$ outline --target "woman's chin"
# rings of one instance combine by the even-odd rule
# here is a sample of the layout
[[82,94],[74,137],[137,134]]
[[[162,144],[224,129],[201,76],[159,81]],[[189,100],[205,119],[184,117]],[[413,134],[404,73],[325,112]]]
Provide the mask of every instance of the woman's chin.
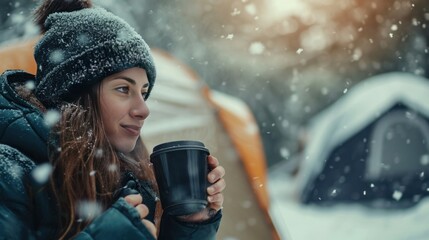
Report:
[[124,153],[129,153],[133,151],[135,147],[136,143],[135,142],[132,144],[123,144],[116,146],[115,147],[117,151]]

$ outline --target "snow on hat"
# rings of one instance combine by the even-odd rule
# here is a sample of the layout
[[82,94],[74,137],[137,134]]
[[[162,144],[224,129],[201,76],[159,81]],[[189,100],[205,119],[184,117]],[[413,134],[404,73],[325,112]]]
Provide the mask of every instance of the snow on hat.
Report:
[[47,107],[57,107],[63,102],[69,102],[75,99],[84,91],[108,76],[115,73],[134,67],[140,67],[146,70],[149,83],[149,94],[153,86],[156,75],[156,71],[149,47],[138,33],[125,21],[100,7],[92,7],[76,11],[68,12],[58,12],[50,14],[44,23],[46,32],[36,46],[34,55],[37,63],[36,86],[35,93],[39,100]]

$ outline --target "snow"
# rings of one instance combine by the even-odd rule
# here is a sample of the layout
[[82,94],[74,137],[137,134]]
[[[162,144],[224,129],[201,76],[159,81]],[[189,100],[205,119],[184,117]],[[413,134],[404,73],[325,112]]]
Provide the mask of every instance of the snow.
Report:
[[0,144],[0,174],[3,185],[1,188],[9,187],[13,186],[13,188],[17,191],[23,192],[25,187],[24,186],[21,177],[31,171],[31,169],[35,166],[33,162],[29,160],[26,156],[19,152],[17,150],[6,145]]
[[249,53],[253,55],[259,55],[263,53],[265,49],[265,46],[260,42],[255,42],[251,43],[251,44],[249,48]]
[[249,112],[247,107],[245,103],[239,99],[229,96],[218,91],[212,90],[211,93],[213,101],[221,105],[231,112],[235,114],[244,118],[249,118],[250,113]]
[[35,88],[35,82],[30,80],[31,81],[27,81],[25,84],[26,89],[30,90],[34,90]]
[[102,208],[100,204],[96,202],[92,201],[80,201],[76,207],[78,217],[79,215],[79,220],[81,221],[85,220],[90,219],[99,215],[102,213]]
[[56,124],[60,119],[60,113],[56,110],[48,110],[44,115],[44,121],[46,125],[51,127],[52,126]]
[[43,163],[34,168],[31,174],[34,180],[40,184],[43,184],[47,182],[48,181],[53,169],[52,165],[49,163]]
[[287,17],[287,16],[294,15],[304,15],[309,14],[309,11],[308,4],[303,1],[299,0],[290,0],[286,1],[282,0],[272,0],[266,2],[267,7],[264,11],[269,13],[270,18],[269,20],[273,22],[278,21]]
[[[296,200],[296,196],[294,190],[296,181],[291,176],[275,174],[269,176],[268,188],[271,199],[271,203],[270,214],[283,239],[302,240],[314,239],[323,240],[360,240],[373,239],[406,240],[428,240],[429,232],[427,225],[429,221],[429,199],[423,199],[417,206],[407,209],[390,210],[374,209],[365,207],[358,204],[340,205],[329,207],[321,207],[301,204]],[[401,193],[396,191],[394,197],[401,198]]]

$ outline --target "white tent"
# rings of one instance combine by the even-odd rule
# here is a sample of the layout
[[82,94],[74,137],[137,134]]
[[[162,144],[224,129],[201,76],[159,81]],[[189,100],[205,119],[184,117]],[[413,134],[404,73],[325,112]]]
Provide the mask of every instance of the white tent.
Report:
[[[408,73],[394,72],[378,75],[370,78],[363,81],[354,87],[336,102],[313,119],[309,125],[307,134],[308,138],[302,157],[298,175],[298,192],[302,192],[308,183],[321,173],[328,156],[333,149],[363,129],[371,123],[375,121],[397,104],[402,104],[411,110],[405,114],[405,118],[414,118],[413,120],[424,136],[429,140],[429,132],[427,128],[427,123],[423,124],[420,119],[412,112],[415,112],[429,118],[429,81],[425,78]],[[370,153],[367,169],[371,178],[378,172],[377,163],[380,159],[380,147],[375,146],[369,149]],[[374,132],[371,139],[376,139],[381,137]],[[389,120],[379,122],[387,126]],[[393,121],[400,121],[399,116],[397,116]],[[429,152],[429,143],[426,143],[427,149]],[[377,129],[383,128],[380,124]],[[384,134],[380,130],[378,134]],[[377,144],[382,144],[379,140]]]
[[[429,163],[427,133],[426,128],[429,124],[429,80],[422,77],[407,73],[388,73],[369,78],[356,85],[333,104],[319,114],[310,122],[303,151],[296,159],[300,159],[297,165],[298,170],[291,168],[290,162],[282,162],[272,168],[269,179],[271,204],[270,213],[281,235],[289,235],[293,240],[322,239],[338,240],[347,239],[393,239],[397,240],[410,239],[422,240],[427,238],[429,232],[427,227],[429,203],[429,197],[419,197],[429,195],[428,172]],[[340,160],[345,162],[345,168],[339,168],[353,172],[353,161],[360,162],[361,159],[353,156],[356,152],[361,153],[368,150],[367,161],[362,163],[373,174],[361,175],[363,179],[368,178],[369,187],[360,192],[362,199],[378,186],[372,178],[383,173],[378,166],[383,166],[379,160],[386,151],[378,151],[385,148],[382,143],[395,138],[394,131],[385,131],[387,126],[403,126],[404,121],[413,128],[404,128],[418,131],[401,132],[405,138],[398,138],[404,141],[399,145],[394,145],[400,150],[408,151],[412,141],[408,145],[407,139],[417,132],[418,136],[426,140],[417,143],[423,145],[422,157],[414,164],[397,165],[407,170],[411,167],[417,167],[412,175],[418,179],[417,183],[406,186],[413,189],[417,184],[425,188],[418,188],[417,197],[418,203],[408,208],[399,208],[374,205],[369,207],[360,201],[339,202],[304,204],[303,195],[311,184],[327,169],[331,170],[329,161],[334,149],[349,147],[357,151],[343,151],[346,156]],[[392,203],[399,203],[405,197],[401,191],[394,191],[390,196]],[[331,178],[340,183],[342,175],[332,177],[333,170],[325,174],[325,178]],[[366,138],[368,148],[360,148],[356,147]],[[338,189],[331,189],[332,196],[338,193]],[[388,154],[398,149],[386,148]],[[405,112],[396,111],[399,104]],[[342,188],[354,188],[353,184],[347,186]],[[355,142],[349,140],[354,138],[360,141]],[[346,182],[351,178],[344,175]],[[404,173],[406,179],[411,175]],[[384,131],[371,131],[377,129]]]

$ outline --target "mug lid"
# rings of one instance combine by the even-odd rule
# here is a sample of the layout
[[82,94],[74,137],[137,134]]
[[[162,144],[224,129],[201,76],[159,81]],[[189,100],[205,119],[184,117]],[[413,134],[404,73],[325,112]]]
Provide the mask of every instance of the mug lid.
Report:
[[209,154],[208,150],[203,143],[199,141],[189,140],[181,140],[177,141],[173,141],[164,143],[157,145],[153,148],[153,152],[150,156],[158,154],[162,152],[166,152],[174,150],[193,149],[206,151]]

